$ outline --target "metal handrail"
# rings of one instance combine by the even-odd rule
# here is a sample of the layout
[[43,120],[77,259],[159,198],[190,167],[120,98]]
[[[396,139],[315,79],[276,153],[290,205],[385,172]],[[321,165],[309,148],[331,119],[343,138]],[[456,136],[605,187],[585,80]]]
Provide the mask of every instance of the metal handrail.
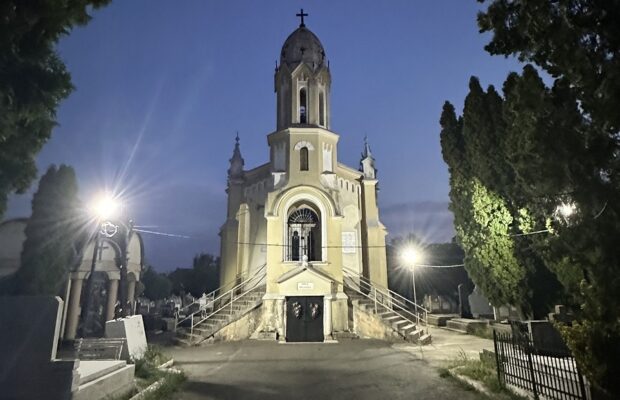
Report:
[[[213,299],[213,304],[221,304],[216,309],[214,305],[214,310],[204,316],[197,319],[194,317],[198,314],[202,314],[203,310],[198,310],[185,317],[177,322],[177,328],[183,321],[191,320],[190,332],[190,336],[193,335],[193,331],[195,327],[218,313],[229,306],[231,317],[232,315],[234,302],[242,298],[262,285],[261,284],[266,275],[266,263],[254,271],[254,273],[247,279],[241,282],[225,292]],[[244,289],[241,293],[235,294],[242,288]]]
[[[236,283],[240,278],[243,282],[243,275],[240,277],[236,277],[235,279],[231,280],[212,291],[206,294],[200,298],[194,299],[191,303],[180,308],[177,312],[175,316],[177,319],[179,315],[183,314],[183,311],[189,311],[192,306],[199,304],[199,300],[203,297],[207,297],[208,298],[212,296],[214,300],[216,296],[216,292],[220,291],[224,288],[230,285]],[[265,264],[258,268],[262,268]],[[183,321],[185,320],[180,320]]]
[[[376,314],[378,306],[394,311],[394,307],[401,312],[396,311],[402,316],[412,322],[415,320],[419,326],[421,318],[426,328],[426,333],[428,333],[428,310],[422,306],[389,289],[376,284],[367,278],[360,275],[354,271],[344,267],[343,271],[345,278],[349,279],[351,282],[345,285],[374,302]],[[359,288],[355,285],[357,279],[360,281],[356,284]],[[403,312],[407,315],[402,315]],[[420,314],[423,315],[422,319]]]

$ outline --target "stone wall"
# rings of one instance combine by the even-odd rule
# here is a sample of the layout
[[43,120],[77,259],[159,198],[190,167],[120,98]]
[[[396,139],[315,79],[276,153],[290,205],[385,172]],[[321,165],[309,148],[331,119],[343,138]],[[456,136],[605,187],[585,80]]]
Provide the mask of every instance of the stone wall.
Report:
[[353,300],[353,317],[354,331],[362,338],[368,338],[397,341],[402,340],[402,338],[395,329],[385,324],[380,317],[359,307],[358,300]]
[[262,307],[259,306],[246,314],[236,321],[226,326],[217,332],[214,336],[214,341],[234,341],[247,339],[251,337],[261,329],[261,325]]

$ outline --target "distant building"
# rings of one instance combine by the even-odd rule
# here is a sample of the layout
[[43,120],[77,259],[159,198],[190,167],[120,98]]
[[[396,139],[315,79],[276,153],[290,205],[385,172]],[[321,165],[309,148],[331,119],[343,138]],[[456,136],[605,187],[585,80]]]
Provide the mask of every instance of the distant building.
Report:
[[368,143],[364,144],[359,170],[338,162],[338,145],[339,135],[330,130],[331,121],[330,102],[331,74],[325,51],[318,37],[305,26],[302,15],[302,24],[284,41],[275,75],[277,128],[267,136],[269,147],[269,162],[251,169],[245,169],[238,136],[228,172],[228,198],[226,219],[221,229],[221,286],[231,287],[264,266],[266,270],[266,293],[263,298],[262,331],[275,332],[282,338],[302,314],[325,315],[318,325],[322,336],[329,337],[333,331],[347,331],[348,315],[347,297],[343,288],[343,270],[367,278],[377,285],[387,288],[387,275],[385,241],[386,229],[379,219],[376,168]]

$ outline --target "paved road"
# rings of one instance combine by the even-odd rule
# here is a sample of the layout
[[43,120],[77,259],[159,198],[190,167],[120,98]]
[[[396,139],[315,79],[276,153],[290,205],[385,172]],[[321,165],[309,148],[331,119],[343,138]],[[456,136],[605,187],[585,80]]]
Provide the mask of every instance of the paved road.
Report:
[[182,368],[189,377],[182,392],[174,397],[183,400],[206,399],[309,399],[316,400],[331,399],[380,400],[403,399],[411,400],[424,399],[443,400],[455,399],[462,400],[479,399],[478,395],[466,390],[446,379],[440,378],[436,370],[430,367],[427,362],[386,342],[373,340],[351,340],[333,344],[281,344],[263,341],[248,341],[221,343],[191,348],[169,348],[164,351],[174,357],[176,365]]

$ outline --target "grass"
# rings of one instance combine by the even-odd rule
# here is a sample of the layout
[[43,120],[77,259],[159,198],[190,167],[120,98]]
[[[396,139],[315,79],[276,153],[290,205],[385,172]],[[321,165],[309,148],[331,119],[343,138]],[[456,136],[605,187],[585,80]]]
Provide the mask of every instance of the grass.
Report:
[[486,339],[493,339],[493,331],[492,327],[488,326],[475,326],[471,332],[469,334]]
[[118,400],[123,400],[128,399],[157,381],[162,381],[158,388],[147,393],[141,398],[144,400],[166,400],[171,399],[173,394],[179,389],[182,384],[186,380],[186,376],[181,372],[174,372],[157,368],[171,359],[164,355],[158,347],[149,345],[149,346],[143,358],[135,361],[135,370],[136,390]]
[[453,370],[460,375],[465,376],[482,384],[488,391],[492,393],[493,398],[513,400],[522,400],[526,398],[519,396],[508,390],[499,383],[497,373],[495,362],[492,358],[486,357],[481,360],[471,359],[461,350],[456,359],[451,362],[446,369],[440,370],[440,376],[445,378],[453,375],[448,371]]

